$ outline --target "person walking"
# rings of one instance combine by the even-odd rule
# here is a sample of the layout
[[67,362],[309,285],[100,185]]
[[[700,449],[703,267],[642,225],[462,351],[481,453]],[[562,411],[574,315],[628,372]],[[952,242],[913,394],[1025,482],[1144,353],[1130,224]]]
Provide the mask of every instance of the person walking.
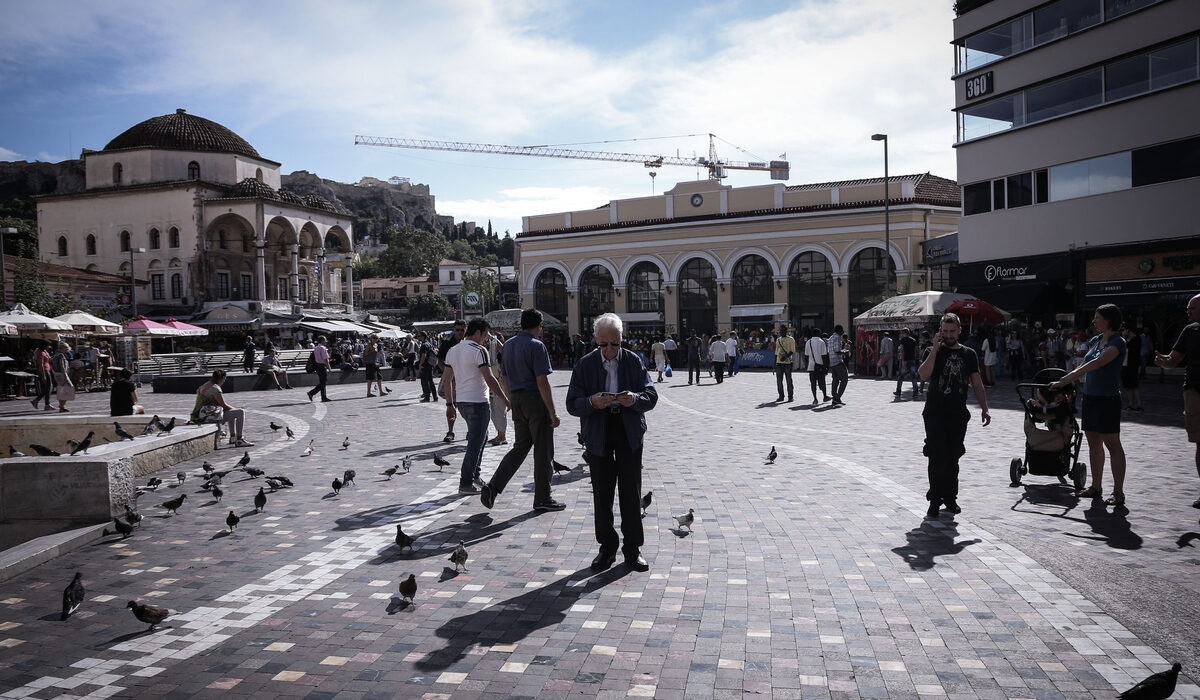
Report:
[[926,497],[929,502],[927,518],[938,518],[942,506],[952,513],[961,513],[957,502],[958,490],[959,460],[965,452],[965,435],[971,415],[966,406],[967,387],[970,386],[981,409],[981,424],[986,427],[990,422],[986,391],[980,378],[978,357],[974,351],[958,342],[962,324],[956,314],[948,313],[941,317],[939,332],[934,337],[930,352],[918,369],[919,379],[930,383],[925,406],[922,413],[925,430],[924,454],[928,459],[929,488]]
[[1121,370],[1121,383],[1122,393],[1126,395],[1125,409],[1132,411],[1143,411],[1140,389],[1140,379],[1142,352],[1140,334],[1133,328],[1126,326],[1122,330],[1122,335],[1126,342],[1127,350],[1124,363]]
[[483,344],[490,338],[490,324],[481,318],[471,320],[466,327],[463,340],[450,349],[445,360],[445,386],[447,403],[456,406],[467,426],[467,447],[460,470],[459,494],[481,494],[480,468],[491,410],[491,397],[498,397],[502,406],[501,411],[510,408],[509,400],[491,373],[489,355]]
[[[580,360],[572,376],[566,399],[568,413],[579,418],[593,488],[594,528],[599,550],[590,567],[598,572],[613,565],[619,546],[627,567],[635,571],[647,571],[651,567],[641,554],[644,536],[640,507],[643,441],[646,430],[645,413],[655,408],[658,396],[648,373],[633,353],[621,347],[623,322],[616,314],[606,313],[596,319],[594,329],[598,349]],[[617,496],[621,520],[621,538],[615,529],[613,510],[614,492]]]
[[426,332],[421,330],[418,335],[419,346],[417,352],[418,371],[422,392],[421,402],[437,402],[438,398],[433,379],[433,370],[437,363],[436,354]]
[[1012,330],[1009,336],[1006,347],[1011,376],[1018,383],[1023,381],[1023,367],[1025,356],[1025,346],[1021,339],[1017,330]]
[[657,371],[657,382],[663,382],[665,368],[668,362],[667,355],[667,350],[665,344],[660,337],[651,345],[651,352],[654,364]]
[[775,342],[774,352],[775,356],[774,368],[776,377],[777,389],[777,402],[785,402],[785,383],[786,385],[786,402],[794,401],[793,372],[796,348],[795,339],[791,337],[789,329],[786,325],[781,325],[779,335]]
[[308,399],[311,403],[316,394],[320,393],[322,402],[332,401],[327,397],[326,389],[328,373],[331,369],[330,360],[330,354],[327,345],[327,339],[323,334],[316,338],[317,343],[313,351],[313,359],[316,365],[315,371],[318,379],[317,385],[307,392]]
[[818,404],[817,393],[818,385],[823,396],[822,401],[829,401],[830,397],[826,388],[825,374],[827,370],[827,362],[828,348],[819,328],[811,328],[811,334],[805,344],[804,354],[806,359],[814,405]]
[[[1186,361],[1183,387],[1185,426],[1188,441],[1195,444],[1195,464],[1198,476],[1200,476],[1200,293],[1190,298],[1186,308],[1187,317],[1190,322],[1180,333],[1169,354],[1154,353],[1154,365],[1163,368],[1173,368]],[[1200,497],[1191,504],[1195,508],[1200,508]]]
[[742,350],[736,330],[731,330],[725,341],[726,347],[727,364],[729,369],[728,374],[729,378],[735,376],[739,370],[739,361]]
[[848,383],[848,369],[845,362],[844,347],[842,338],[844,330],[840,324],[834,326],[834,331],[826,341],[829,360],[829,369],[832,378],[830,390],[832,394],[832,405],[839,406],[845,405],[842,398]]
[[75,387],[70,375],[70,347],[65,341],[59,341],[57,346],[58,352],[52,357],[51,364],[52,375],[55,385],[56,399],[59,405],[58,411],[64,413],[69,411],[66,407],[67,403],[75,398]]
[[501,368],[504,391],[511,403],[515,433],[515,443],[501,461],[490,480],[482,485],[481,502],[488,510],[493,507],[496,498],[504,489],[528,455],[530,450],[534,450],[534,509],[540,512],[564,510],[566,506],[552,498],[551,489],[552,466],[554,453],[553,430],[560,425],[548,376],[552,373],[547,347],[541,342],[543,315],[535,309],[525,309],[521,315],[521,331],[504,344]]
[[995,341],[989,329],[982,330],[981,350],[983,357],[983,379],[985,386],[994,386],[996,382],[995,370],[997,355]]
[[[495,446],[507,444],[506,430],[507,426],[507,408],[511,408],[511,404],[506,405],[501,399],[502,392],[493,391],[490,395],[490,410],[492,423],[497,435],[486,443]],[[498,331],[490,335],[484,346],[488,353],[489,370],[496,381],[500,383],[500,361],[504,339],[503,334]]]
[[711,342],[708,348],[708,355],[717,384],[723,383],[723,374],[727,356],[727,347],[719,332],[712,336]]
[[693,382],[693,373],[697,384],[700,382],[700,370],[701,342],[693,328],[685,342],[687,354],[688,380],[690,386]]
[[206,422],[201,413],[204,408],[209,406],[220,407],[216,418],[207,422],[227,423],[229,438],[229,446],[246,448],[254,446],[254,443],[245,440],[243,434],[245,415],[245,410],[229,405],[224,398],[221,386],[228,376],[224,369],[215,369],[209,381],[198,389],[193,409],[189,417],[191,422],[196,423]]
[[918,382],[917,342],[907,327],[900,330],[900,340],[897,346],[897,367],[898,365],[896,388],[894,395],[898,397],[902,396],[902,390],[903,382],[906,376],[911,378],[912,396],[914,400],[918,397],[920,390]]
[[[437,364],[442,374],[437,393],[444,398],[448,395],[447,380],[445,374],[445,358],[449,351],[461,341],[465,334],[466,322],[460,319],[454,322],[452,333],[441,340],[437,353]],[[456,414],[456,410],[453,402],[447,400],[447,405],[445,413],[448,430],[442,441],[448,443],[453,442],[455,438],[454,429]]]
[[31,403],[36,410],[40,402],[44,401],[44,411],[54,410],[50,403],[50,394],[53,383],[52,374],[52,365],[50,352],[51,344],[47,339],[39,342],[32,359],[32,368],[35,375],[37,394]]
[[1120,440],[1120,425],[1122,408],[1120,384],[1121,369],[1127,350],[1125,341],[1119,332],[1122,320],[1120,309],[1114,304],[1104,304],[1098,307],[1093,317],[1093,325],[1098,334],[1091,339],[1082,364],[1052,384],[1051,388],[1058,389],[1084,377],[1082,404],[1082,427],[1088,442],[1091,484],[1077,495],[1085,498],[1102,499],[1103,491],[1102,485],[1106,448],[1111,461],[1113,484],[1113,494],[1105,501],[1108,505],[1123,506],[1125,502],[1123,487],[1126,470],[1126,456]]
[[878,362],[881,370],[881,376],[885,379],[889,379],[891,375],[894,352],[894,342],[889,332],[883,330],[880,334],[879,347],[879,358]]
[[378,388],[378,396],[384,396],[384,391],[382,383],[381,359],[382,352],[375,338],[368,338],[362,353],[362,358],[365,371],[366,387],[366,398],[375,397],[377,394],[372,392],[372,383],[376,384]]

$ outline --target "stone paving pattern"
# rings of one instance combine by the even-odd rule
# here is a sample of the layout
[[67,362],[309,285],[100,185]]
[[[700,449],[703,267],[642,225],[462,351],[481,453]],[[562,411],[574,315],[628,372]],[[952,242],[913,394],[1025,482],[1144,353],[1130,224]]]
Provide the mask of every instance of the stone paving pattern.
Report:
[[[1170,662],[1096,604],[990,528],[1020,532],[1200,592],[1200,559],[1193,545],[1199,512],[1189,507],[1198,489],[1175,384],[1146,387],[1148,410],[1124,424],[1123,436],[1130,459],[1127,516],[1081,502],[1053,479],[1027,476],[1023,489],[1008,486],[1008,460],[1022,452],[1024,438],[1011,384],[990,389],[994,424],[969,428],[959,516],[924,520],[921,401],[894,400],[891,382],[852,379],[842,408],[807,403],[807,376],[796,374],[798,403],[777,404],[771,375],[745,372],[720,384],[687,385],[682,372],[659,386],[661,402],[650,415],[643,484],[655,497],[645,521],[650,573],[629,572],[622,564],[595,576],[587,567],[595,553],[589,483],[575,439],[578,422],[563,410],[556,457],[576,470],[555,478],[554,495],[568,510],[542,514],[532,511],[532,457],[489,513],[475,496],[458,496],[456,471],[466,440],[444,445],[444,404],[419,404],[417,383],[391,382],[391,395],[365,399],[362,384],[331,388],[332,403],[308,403],[301,390],[231,394],[232,403],[248,407],[252,465],[293,478],[295,488],[269,493],[265,512],[256,515],[251,501],[262,481],[231,473],[220,504],[200,488],[200,458],[159,474],[168,483],[139,499],[145,522],[130,538],[106,537],[0,584],[0,698],[182,697],[425,698],[589,697],[730,698],[748,694],[782,698],[1107,698]],[[88,600],[70,621],[58,622],[61,593],[74,571],[83,571]],[[131,598],[166,606],[176,613],[153,634],[124,605]],[[148,393],[142,398],[158,413],[187,413],[192,397]],[[75,412],[105,412],[108,397],[93,393],[71,404]],[[401,602],[396,585],[413,572],[420,586],[413,607]],[[466,571],[457,574],[447,558],[460,539],[471,549]],[[208,457],[220,469],[233,467],[243,450],[226,447]],[[380,473],[407,454],[414,458],[412,471],[389,480]],[[418,540],[411,554],[393,545],[396,522]],[[175,517],[154,506],[182,492],[190,497]],[[352,467],[357,481],[335,496],[330,482]],[[489,477],[506,448],[488,447],[482,472]],[[1200,698],[1193,676],[1181,679],[1177,697]],[[676,528],[672,515],[697,510],[692,531]],[[562,404],[569,373],[553,374],[555,397]],[[270,420],[293,427],[295,442],[265,427]],[[229,509],[243,516],[235,534],[224,532]],[[0,413],[24,413],[29,405],[10,401]],[[447,455],[453,466],[439,472],[432,454]],[[772,443],[781,454],[773,466],[763,462]],[[182,486],[174,482],[178,467],[191,475]],[[300,456],[312,439],[316,453]]]

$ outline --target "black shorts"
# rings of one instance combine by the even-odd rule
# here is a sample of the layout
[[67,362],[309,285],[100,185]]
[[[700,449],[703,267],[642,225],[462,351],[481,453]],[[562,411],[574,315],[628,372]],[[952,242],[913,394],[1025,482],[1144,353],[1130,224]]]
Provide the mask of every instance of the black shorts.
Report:
[[365,373],[366,381],[370,382],[376,379],[378,375],[379,369],[377,365],[373,364],[366,364],[365,367]]
[[1120,396],[1099,396],[1083,394],[1082,407],[1082,428],[1084,432],[1094,432],[1104,434],[1119,434],[1122,408],[1122,401]]

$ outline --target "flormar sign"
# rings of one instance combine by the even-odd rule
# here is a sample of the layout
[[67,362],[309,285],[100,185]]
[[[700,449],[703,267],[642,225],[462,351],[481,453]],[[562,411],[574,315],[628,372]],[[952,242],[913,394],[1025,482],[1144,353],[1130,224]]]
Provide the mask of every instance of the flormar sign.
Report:
[[1028,266],[1013,266],[1007,267],[991,264],[984,269],[984,274],[985,280],[989,282],[1013,280],[1028,280],[1037,278],[1037,274],[1030,274]]

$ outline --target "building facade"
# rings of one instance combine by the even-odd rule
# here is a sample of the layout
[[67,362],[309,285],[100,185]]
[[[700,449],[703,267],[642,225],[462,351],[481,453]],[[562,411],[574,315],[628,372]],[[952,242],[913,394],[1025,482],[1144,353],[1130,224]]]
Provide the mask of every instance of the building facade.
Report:
[[[610,311],[621,315],[630,334],[699,333],[740,329],[743,333],[786,322],[796,327],[815,326],[828,330],[836,323],[849,328],[851,319],[887,295],[929,289],[931,282],[921,262],[921,242],[957,230],[960,207],[955,182],[928,174],[891,177],[887,183],[891,221],[885,226],[884,178],[793,186],[780,184],[735,188],[710,180],[681,183],[659,196],[614,201],[595,209],[524,217],[522,233],[516,237],[516,268],[523,307],[534,306],[568,322],[569,333],[589,333],[595,317]],[[885,227],[888,234],[894,278],[889,287],[884,256]]]
[[126,130],[100,151],[83,151],[87,184],[83,193],[43,196],[37,204],[40,254],[43,261],[135,279],[140,313],[185,316],[235,305],[261,321],[268,312],[296,316],[316,306],[351,312],[354,245],[350,214],[317,195],[299,196],[281,188],[280,164],[263,158],[248,142],[220,124],[181,111],[149,119]]
[[1110,301],[1121,304],[1136,323],[1161,303],[1176,304],[1200,290],[1200,267],[1178,262],[1200,246],[1200,119],[1200,3],[1189,0],[960,0],[954,27],[958,178],[962,188],[963,216],[959,225],[957,265],[950,284],[1036,322],[1085,324],[1095,306]]

